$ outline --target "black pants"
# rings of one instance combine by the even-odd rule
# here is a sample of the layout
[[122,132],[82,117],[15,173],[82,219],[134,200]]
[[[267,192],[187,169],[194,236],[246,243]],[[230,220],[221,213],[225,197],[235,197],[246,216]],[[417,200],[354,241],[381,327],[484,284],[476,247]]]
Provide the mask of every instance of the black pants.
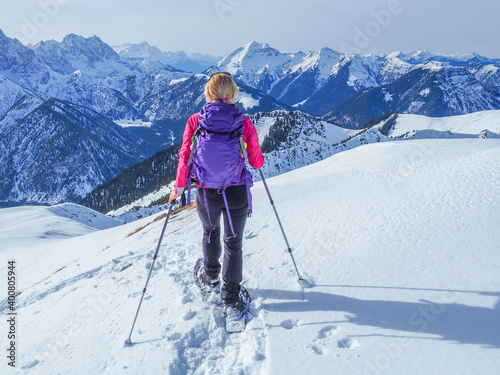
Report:
[[[220,218],[222,213],[224,224],[224,254],[222,270],[222,300],[228,304],[235,302],[239,295],[242,278],[242,239],[248,213],[248,202],[246,185],[227,187],[225,193],[234,232],[234,237],[231,229],[223,197],[216,189],[209,189],[197,188],[197,211],[203,226],[203,236],[202,245],[207,275],[212,278],[217,278],[221,270],[221,265],[219,261],[222,252],[220,238]],[[208,214],[205,203],[204,190],[207,198]]]

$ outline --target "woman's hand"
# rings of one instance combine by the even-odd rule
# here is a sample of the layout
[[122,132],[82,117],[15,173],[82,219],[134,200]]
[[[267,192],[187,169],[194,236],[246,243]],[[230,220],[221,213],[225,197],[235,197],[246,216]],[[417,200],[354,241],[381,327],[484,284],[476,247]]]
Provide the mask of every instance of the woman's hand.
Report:
[[173,201],[180,197],[181,195],[175,193],[175,190],[173,190],[170,192],[169,199],[168,203],[170,204]]

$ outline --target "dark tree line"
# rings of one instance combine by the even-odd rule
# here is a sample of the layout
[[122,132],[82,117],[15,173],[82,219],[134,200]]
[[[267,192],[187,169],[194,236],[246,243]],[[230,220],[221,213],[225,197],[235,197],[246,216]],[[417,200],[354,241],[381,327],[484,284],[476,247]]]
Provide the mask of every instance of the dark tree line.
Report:
[[100,212],[105,213],[130,203],[143,196],[152,192],[174,180],[175,180],[178,161],[178,153],[181,145],[174,145],[153,155],[149,158],[127,169],[117,176],[110,180],[98,186],[86,197],[79,204],[91,208]]
[[273,151],[278,149],[281,144],[287,140],[291,132],[296,125],[298,118],[298,113],[294,112],[288,112],[279,115],[273,125],[270,129],[268,135],[264,139],[261,146],[263,153],[269,153]]

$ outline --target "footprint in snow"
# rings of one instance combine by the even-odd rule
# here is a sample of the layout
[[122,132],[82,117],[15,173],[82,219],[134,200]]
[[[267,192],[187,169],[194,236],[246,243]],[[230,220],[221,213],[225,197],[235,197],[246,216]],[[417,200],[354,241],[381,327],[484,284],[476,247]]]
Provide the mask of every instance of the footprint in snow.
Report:
[[319,355],[323,355],[323,353],[324,353],[322,348],[321,347],[314,344],[311,344],[310,347],[313,351],[315,354]]
[[183,296],[181,300],[181,303],[184,305],[193,301],[192,297],[190,296],[192,295],[187,294]]
[[280,324],[281,327],[285,329],[290,330],[297,326],[297,322],[291,319],[289,319],[282,321]]
[[[161,262],[157,261],[154,265],[153,270],[157,271],[158,270],[162,268],[162,266]],[[147,262],[145,268],[148,270],[150,270],[152,262]]]
[[185,321],[193,319],[197,314],[196,311],[189,311],[189,312],[185,314],[185,315],[181,318]]
[[[335,340],[335,336],[338,332],[341,326],[333,325],[328,325],[319,330],[316,337],[308,347],[317,355],[322,355],[330,349],[334,345],[332,345]],[[336,345],[340,346],[339,341]]]
[[317,338],[318,340],[325,339],[332,337],[337,333],[340,327],[335,325],[330,325],[321,329],[318,333]]
[[358,348],[360,344],[358,340],[349,338],[345,338],[338,341],[338,346],[339,348],[348,349],[353,349]]

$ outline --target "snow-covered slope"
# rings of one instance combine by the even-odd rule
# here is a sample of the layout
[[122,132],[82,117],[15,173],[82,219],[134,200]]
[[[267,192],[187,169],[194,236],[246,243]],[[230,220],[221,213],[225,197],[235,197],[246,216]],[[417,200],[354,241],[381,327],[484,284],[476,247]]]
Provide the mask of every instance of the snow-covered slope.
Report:
[[394,138],[412,137],[417,138],[435,138],[444,137],[448,138],[459,137],[500,137],[500,110],[491,110],[458,116],[442,117],[429,117],[425,116],[408,114],[398,115],[393,125],[387,131],[387,135]]
[[[29,259],[32,251],[44,256],[39,250],[38,246],[33,246],[33,239],[37,239],[42,244],[46,245],[58,242],[65,239],[81,236],[101,230],[112,228],[122,224],[122,222],[85,207],[70,203],[65,203],[60,205],[48,206],[28,206],[12,208],[3,208],[0,212],[0,240],[2,244],[2,255],[12,257],[20,255]],[[30,261],[34,264],[42,260],[39,256]],[[35,270],[34,276],[40,272]],[[23,253],[18,253],[22,247]],[[61,260],[56,257],[57,262]]]
[[33,94],[22,88],[0,73],[0,99],[1,97],[0,106],[0,119],[12,109],[12,107],[28,97],[33,96]]
[[[266,177],[274,176],[283,173],[317,162],[346,149],[337,145],[356,135],[355,131],[348,129],[342,128],[332,123],[299,111],[275,111],[270,113],[258,114],[249,117],[254,121],[265,157],[265,164],[263,170]],[[255,182],[260,180],[260,174],[251,168]]]
[[[52,373],[75,374],[101,373],[112,374],[164,373],[177,374],[305,374],[464,374],[469,373],[496,374],[500,361],[500,283],[498,278],[500,234],[496,227],[500,219],[500,141],[492,138],[387,142],[362,146],[267,181],[301,273],[315,286],[301,291],[293,267],[262,183],[253,188],[254,214],[248,221],[244,239],[244,283],[254,298],[251,319],[244,334],[230,335],[224,332],[220,309],[202,303],[192,279],[192,267],[200,252],[200,223],[194,210],[186,210],[171,217],[132,338],[134,346],[124,348],[164,221],[151,218],[69,239],[39,238],[39,224],[26,222],[32,208],[0,209],[0,217],[22,230],[24,243],[16,243],[0,229],[4,244],[13,244],[8,252],[2,247],[2,257],[16,260],[20,295],[17,299],[19,333],[18,344],[18,369],[5,368],[5,373],[41,374]],[[75,225],[57,219],[59,230]],[[26,253],[27,247],[40,249],[37,256]],[[7,266],[0,264],[2,275]],[[7,308],[3,298],[1,308]]]

